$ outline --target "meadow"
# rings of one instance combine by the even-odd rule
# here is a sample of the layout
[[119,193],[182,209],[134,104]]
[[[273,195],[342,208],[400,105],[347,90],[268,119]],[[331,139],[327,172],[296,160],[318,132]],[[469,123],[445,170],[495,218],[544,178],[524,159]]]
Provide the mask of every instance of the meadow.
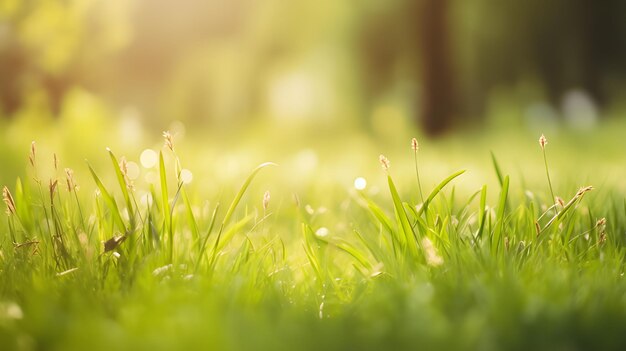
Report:
[[626,230],[626,196],[623,122],[609,121],[589,131],[553,130],[542,140],[540,131],[471,131],[438,140],[412,136],[410,128],[372,134],[309,128],[305,134],[259,127],[250,132],[200,134],[176,123],[160,138],[157,132],[142,131],[128,136],[115,129],[81,126],[80,121],[55,121],[31,133],[32,122],[3,123],[2,181],[5,210],[0,223],[0,350],[169,350],[173,349],[256,350],[434,349],[447,350],[626,350],[626,282],[624,277]]

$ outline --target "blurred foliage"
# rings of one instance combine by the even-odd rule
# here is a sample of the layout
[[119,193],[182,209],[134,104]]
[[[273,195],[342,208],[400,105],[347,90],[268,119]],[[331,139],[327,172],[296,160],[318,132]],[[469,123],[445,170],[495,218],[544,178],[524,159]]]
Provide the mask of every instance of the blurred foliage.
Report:
[[[59,116],[75,91],[85,91],[107,108],[111,116],[136,117],[157,127],[178,120],[214,127],[236,127],[269,120],[285,123],[308,121],[331,125],[363,126],[375,130],[391,120],[413,121],[425,104],[425,62],[431,47],[423,44],[425,27],[420,27],[433,0],[356,1],[315,1],[186,0],[173,2],[165,0],[4,0],[0,5],[0,115],[17,119],[29,114],[52,117]],[[601,3],[585,0],[504,2],[492,0],[448,0],[443,33],[434,33],[433,37],[450,43],[451,83],[449,102],[462,119],[474,122],[491,113],[503,96],[513,103],[522,118],[530,113],[544,122],[568,113],[565,102],[572,92],[596,120],[598,108],[617,108],[623,99],[626,71],[621,63],[626,59],[626,25],[620,15],[626,12],[624,1],[608,0]]]

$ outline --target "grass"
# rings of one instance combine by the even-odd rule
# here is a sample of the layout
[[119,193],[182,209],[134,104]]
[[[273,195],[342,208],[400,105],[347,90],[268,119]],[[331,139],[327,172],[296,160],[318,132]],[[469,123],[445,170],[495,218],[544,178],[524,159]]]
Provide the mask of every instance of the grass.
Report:
[[254,186],[259,177],[284,179],[293,176],[271,163],[262,163],[243,178],[232,180],[240,186],[228,201],[207,200],[182,178],[183,163],[171,135],[164,134],[166,144],[158,155],[156,181],[134,184],[126,160],[107,150],[113,169],[105,169],[101,162],[87,165],[91,179],[79,179],[84,187],[95,186],[95,194],[79,190],[72,170],[42,169],[35,143],[30,153],[28,174],[2,192],[8,210],[0,228],[0,348],[9,350],[136,349],[265,349],[269,350],[382,349],[521,349],[626,349],[626,284],[624,277],[626,203],[616,184],[608,183],[593,189],[584,184],[569,188],[572,179],[559,179],[565,200],[556,203],[544,144],[527,143],[544,161],[526,168],[548,176],[540,190],[534,191],[517,182],[492,152],[491,159],[497,183],[481,184],[471,192],[458,185],[467,174],[463,168],[440,178],[429,192],[424,176],[430,167],[421,156],[419,166],[417,141],[405,146],[411,165],[380,158],[384,170],[378,174],[383,189],[327,191],[335,185],[313,183],[307,191],[281,202]]

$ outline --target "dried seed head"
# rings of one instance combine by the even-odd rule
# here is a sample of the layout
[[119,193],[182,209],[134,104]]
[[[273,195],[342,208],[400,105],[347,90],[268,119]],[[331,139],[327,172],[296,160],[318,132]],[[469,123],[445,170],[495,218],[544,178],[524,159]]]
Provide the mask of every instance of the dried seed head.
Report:
[[53,153],[53,162],[55,171],[59,170],[58,169],[58,159],[56,153]]
[[33,167],[35,167],[36,151],[36,146],[35,141],[32,141],[31,144],[30,152],[29,157],[29,161]]
[[379,157],[379,162],[381,163],[382,167],[385,171],[388,171],[390,166],[390,162],[385,156],[381,154]]
[[412,149],[417,152],[419,150],[419,146],[418,142],[416,138],[412,138],[411,145]]
[[54,202],[54,195],[59,181],[50,179],[49,183],[50,199],[52,205]]
[[14,200],[8,188],[9,187],[4,186],[2,192],[3,196],[3,200],[5,203],[7,207],[6,213],[9,215],[16,214],[16,208]]
[[124,179],[126,186],[129,190],[134,191],[135,189],[133,181],[132,181],[128,175],[128,163],[125,157],[121,157],[119,164],[120,170]]
[[162,134],[164,138],[165,142],[165,146],[169,148],[169,149],[173,151],[173,138],[170,132],[168,131],[164,131]]
[[577,197],[581,197],[582,196],[587,192],[593,190],[593,186],[587,186],[579,189],[576,195]]
[[293,193],[292,196],[294,203],[296,207],[300,207],[300,201],[299,196],[295,193]]
[[510,241],[508,236],[507,235],[504,239],[505,250],[506,249],[508,252],[510,245]]
[[126,177],[127,177],[128,170],[127,165],[127,160],[123,156],[120,160],[119,164],[120,170],[123,176]]
[[606,218],[602,217],[604,218],[599,219],[596,224],[597,227],[601,227],[605,226],[606,222]]
[[605,243],[607,239],[607,235],[606,232],[602,231],[599,236],[599,244],[603,244]]
[[79,187],[76,183],[73,176],[73,170],[69,168],[65,168],[64,170],[66,175],[66,183],[68,192],[70,192],[79,190]]
[[544,149],[548,142],[547,141],[546,137],[542,134],[539,139],[539,143],[542,149]]
[[535,222],[535,227],[537,236],[539,236],[540,232],[541,232],[541,228],[538,222]]
[[265,192],[263,198],[263,207],[266,212],[268,210],[271,195],[269,190]]
[[557,196],[556,195],[555,202],[558,204],[563,207],[565,206],[565,202],[564,201],[561,197]]

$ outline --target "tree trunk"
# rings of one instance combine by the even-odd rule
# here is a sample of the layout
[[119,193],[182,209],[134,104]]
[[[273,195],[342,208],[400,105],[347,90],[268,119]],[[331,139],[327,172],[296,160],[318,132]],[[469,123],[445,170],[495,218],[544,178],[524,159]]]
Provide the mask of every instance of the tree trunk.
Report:
[[421,115],[421,124],[425,132],[430,135],[437,135],[443,133],[451,126],[455,111],[455,98],[454,83],[448,23],[448,10],[449,0],[423,0],[421,10],[421,17],[416,26],[421,43],[422,74],[423,88],[421,103],[422,108]]

